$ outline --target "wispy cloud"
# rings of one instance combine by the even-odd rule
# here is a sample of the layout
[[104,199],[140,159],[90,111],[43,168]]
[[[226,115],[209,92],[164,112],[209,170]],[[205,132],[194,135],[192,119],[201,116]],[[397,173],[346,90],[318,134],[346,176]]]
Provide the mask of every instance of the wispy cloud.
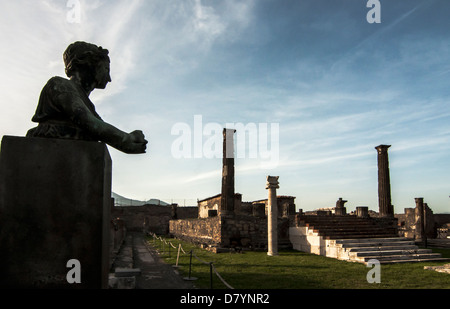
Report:
[[357,44],[350,49],[346,52],[346,56],[334,64],[336,65],[347,57],[351,57],[358,54],[359,51],[368,47],[373,46],[373,43],[379,40],[382,36],[390,31],[410,16],[415,12],[420,9],[426,5],[428,5],[427,2],[422,2],[417,5],[400,16],[394,20],[389,22],[384,19],[380,27],[374,28],[378,30],[367,36]]
[[[180,120],[192,125],[193,115],[202,114],[204,122],[233,123],[278,123],[280,130],[280,159],[276,172],[283,176],[282,188],[316,205],[317,195],[335,194],[344,188],[338,180],[345,176],[348,185],[363,176],[372,181],[367,170],[375,167],[375,146],[382,143],[390,144],[395,171],[432,166],[432,158],[439,158],[441,164],[449,151],[450,137],[447,75],[449,71],[450,51],[447,34],[448,18],[441,19],[449,7],[445,1],[410,1],[403,3],[383,3],[381,25],[368,25],[365,20],[365,2],[355,8],[356,1],[337,0],[329,7],[314,1],[287,1],[285,6],[275,1],[136,0],[132,1],[81,0],[81,23],[67,22],[67,1],[43,0],[39,1],[0,1],[0,71],[1,134],[23,135],[33,125],[30,120],[35,110],[40,91],[47,80],[54,75],[64,76],[63,51],[73,41],[82,40],[101,45],[110,50],[112,82],[106,89],[94,91],[91,98],[105,120],[121,128],[144,129],[150,141],[149,155],[134,157],[111,152],[115,160],[114,177],[115,188],[135,193],[148,187],[161,196],[208,196],[220,180],[220,162],[200,160],[177,161],[170,156],[171,126]],[[267,170],[262,169],[260,160],[236,160],[237,178],[247,190],[256,192],[252,179],[263,179]],[[146,174],[165,175],[159,182]],[[368,193],[367,184],[361,184],[361,196]],[[131,183],[138,178],[139,185]],[[395,181],[407,181],[400,177]]]
[[5,117],[1,122],[0,129],[1,133],[16,134],[24,134],[31,124],[30,120],[36,106],[40,91],[47,80],[54,75],[65,76],[62,54],[66,47],[74,41],[81,40],[104,46],[111,50],[113,83],[109,84],[107,91],[93,91],[92,99],[97,103],[124,90],[127,84],[126,82],[135,66],[136,53],[140,37],[131,29],[130,24],[133,20],[143,1],[134,1],[120,2],[80,1],[81,15],[80,23],[72,23],[68,21],[67,14],[71,8],[66,6],[66,1],[35,1],[25,4],[16,2],[1,2],[0,7],[0,15],[2,31],[2,42],[0,46],[0,62],[3,72],[0,76],[0,82],[6,91],[1,91],[0,98],[1,102],[11,102],[13,108],[2,112]]

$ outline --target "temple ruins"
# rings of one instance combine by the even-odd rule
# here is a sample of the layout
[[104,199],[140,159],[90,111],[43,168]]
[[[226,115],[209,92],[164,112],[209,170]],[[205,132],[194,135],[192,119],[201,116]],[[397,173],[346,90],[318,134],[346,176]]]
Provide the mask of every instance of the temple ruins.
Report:
[[[295,217],[295,197],[289,196],[275,196],[269,194],[269,198],[250,202],[242,202],[242,194],[235,193],[234,182],[234,152],[233,141],[235,130],[223,129],[223,138],[222,188],[221,193],[198,201],[198,218],[171,220],[169,229],[172,236],[198,244],[214,252],[248,249],[255,250],[268,250],[268,230],[272,231],[271,235],[277,235],[270,243],[275,245],[271,250],[276,250],[281,247],[290,247],[288,231],[290,223]],[[272,221],[268,224],[269,208],[273,211]]]
[[[357,206],[355,211],[347,212],[345,205],[348,201],[340,197],[336,202],[335,207],[304,212],[300,208],[297,212],[294,202],[295,196],[276,196],[276,190],[279,186],[278,176],[267,176],[268,199],[249,202],[242,202],[242,194],[234,192],[234,162],[232,145],[234,130],[224,130],[222,177],[222,190],[220,194],[198,201],[198,217],[184,220],[171,220],[169,230],[172,236],[189,241],[215,252],[227,252],[231,250],[265,250],[269,256],[277,256],[279,248],[288,248],[345,260],[365,263],[371,258],[379,259],[383,263],[437,260],[441,259],[440,254],[434,253],[429,249],[419,249],[417,243],[426,239],[423,233],[425,225],[429,234],[437,225],[430,223],[434,218],[429,215],[430,209],[422,206],[421,199],[416,199],[417,206],[413,211],[405,209],[406,215],[395,215],[391,199],[391,188],[389,170],[389,163],[387,151],[390,145],[380,145],[376,147],[378,158],[378,189],[379,213],[369,211],[369,206]],[[444,214],[440,217],[442,222],[450,221]],[[420,214],[425,214],[426,219]],[[426,220],[427,224],[421,224]]]

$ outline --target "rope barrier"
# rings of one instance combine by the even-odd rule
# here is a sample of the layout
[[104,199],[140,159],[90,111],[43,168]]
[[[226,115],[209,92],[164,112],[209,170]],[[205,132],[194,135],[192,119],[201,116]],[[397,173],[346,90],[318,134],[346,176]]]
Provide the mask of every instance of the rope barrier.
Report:
[[226,286],[230,289],[235,289],[227,283],[220,275],[217,271],[213,264],[211,264],[212,267],[217,276],[225,286]]
[[[214,262],[207,262],[200,258],[195,254],[193,250],[190,250],[189,253],[190,256],[189,271],[188,277],[185,279],[190,280],[196,280],[191,276],[192,260],[192,256],[193,256],[202,263],[210,266],[210,287],[212,290],[212,272],[214,272],[219,279],[226,287],[230,289],[235,289],[227,283],[221,276],[218,272],[213,263]],[[164,239],[162,237],[158,237],[155,233],[149,233],[153,237],[154,241],[159,240],[163,243],[169,245],[169,258],[170,256],[170,247],[177,249],[170,241],[168,242]],[[188,254],[187,253],[182,247],[181,243],[179,243],[176,263],[176,267],[178,267],[179,258],[180,256],[180,252],[183,252],[184,255]],[[163,246],[163,252],[165,252],[165,246]]]
[[195,258],[198,258],[196,259],[203,263],[207,265],[210,263],[208,262],[207,262],[198,257],[194,252],[193,254]]

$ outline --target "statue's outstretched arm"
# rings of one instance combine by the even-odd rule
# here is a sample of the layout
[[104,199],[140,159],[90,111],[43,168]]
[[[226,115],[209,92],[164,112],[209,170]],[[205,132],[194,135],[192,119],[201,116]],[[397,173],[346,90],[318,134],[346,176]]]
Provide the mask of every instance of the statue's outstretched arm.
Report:
[[95,138],[117,149],[126,153],[145,153],[147,141],[144,137],[142,131],[137,130],[130,133],[126,133],[96,117],[92,113],[78,96],[73,96],[67,93],[59,96],[60,104],[66,113],[76,125],[85,130]]

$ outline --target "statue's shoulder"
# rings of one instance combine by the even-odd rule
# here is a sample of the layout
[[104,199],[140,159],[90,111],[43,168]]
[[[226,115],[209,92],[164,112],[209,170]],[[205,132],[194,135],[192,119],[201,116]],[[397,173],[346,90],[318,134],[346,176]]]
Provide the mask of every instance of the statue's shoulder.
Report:
[[73,82],[68,79],[61,77],[57,76],[53,76],[55,77],[50,78],[44,88],[45,89],[56,95],[64,93],[74,93],[78,92],[78,90],[75,86]]

